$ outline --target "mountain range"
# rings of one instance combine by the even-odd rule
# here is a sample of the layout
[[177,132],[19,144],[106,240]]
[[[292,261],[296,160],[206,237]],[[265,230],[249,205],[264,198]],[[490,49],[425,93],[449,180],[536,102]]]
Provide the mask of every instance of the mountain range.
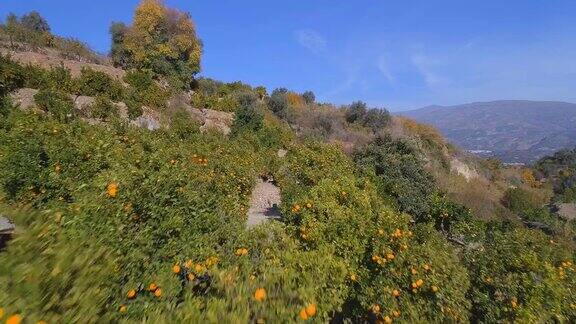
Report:
[[545,101],[503,100],[502,101],[482,102],[451,106],[441,106],[435,105],[409,111],[402,112],[398,114],[432,125],[437,128],[453,143],[464,149],[480,155],[497,157],[506,163],[530,163],[544,156],[563,148],[576,147],[576,104],[563,102]]

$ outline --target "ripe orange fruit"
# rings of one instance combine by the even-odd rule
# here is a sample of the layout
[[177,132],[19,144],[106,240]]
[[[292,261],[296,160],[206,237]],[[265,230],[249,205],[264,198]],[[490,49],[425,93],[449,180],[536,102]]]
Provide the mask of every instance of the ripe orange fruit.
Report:
[[299,317],[303,320],[307,320],[308,318],[308,314],[307,314],[305,309],[303,307],[299,313]]
[[121,313],[125,313],[127,311],[127,307],[125,305],[121,305],[119,309],[119,310]]
[[6,323],[7,324],[20,324],[22,320],[22,319],[21,315],[17,314],[15,314],[7,318]]
[[400,295],[400,291],[396,289],[395,288],[392,292],[392,295],[395,297],[399,297]]
[[421,287],[423,285],[424,281],[422,279],[418,279],[416,282],[417,287]]
[[193,273],[189,273],[188,276],[187,275],[189,281],[191,281],[195,279],[195,275]]
[[379,313],[381,309],[379,305],[376,304],[372,306],[371,309],[373,313]]
[[266,299],[266,290],[263,288],[259,288],[255,291],[254,296],[254,297],[257,301],[261,302]]
[[384,322],[388,324],[393,322],[392,318],[388,317],[390,316],[385,316],[384,318]]
[[431,288],[434,293],[435,293],[439,290],[437,286],[432,286]]
[[154,295],[157,297],[161,297],[162,293],[162,289],[160,288],[159,288],[155,290]]
[[172,271],[176,274],[180,273],[181,269],[179,265],[177,264],[175,264],[172,269]]
[[109,197],[113,198],[117,196],[118,190],[118,185],[116,182],[112,182],[108,184],[107,189],[107,193]]
[[399,317],[401,314],[402,313],[398,310],[394,310],[392,313],[394,317]]
[[357,281],[357,279],[358,279],[356,274],[352,273],[350,276],[350,279],[353,281]]
[[512,298],[511,303],[512,308],[517,308],[517,300],[516,298]]
[[149,286],[149,291],[150,291],[154,292],[158,287],[155,283],[151,283]]
[[127,296],[130,299],[134,298],[136,295],[136,291],[133,289],[132,289],[128,291]]
[[307,315],[311,317],[316,315],[317,309],[316,305],[314,304],[309,304],[306,308],[305,310],[307,314]]

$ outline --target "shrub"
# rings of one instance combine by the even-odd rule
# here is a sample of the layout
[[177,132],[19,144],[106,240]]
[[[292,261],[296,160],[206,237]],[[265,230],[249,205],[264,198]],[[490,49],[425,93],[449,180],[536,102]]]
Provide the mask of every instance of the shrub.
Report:
[[91,117],[104,120],[108,120],[114,117],[119,117],[119,113],[117,108],[112,101],[105,96],[99,96],[96,97],[93,104],[89,108]]
[[425,221],[429,218],[430,206],[430,198],[436,187],[433,177],[425,169],[421,154],[406,140],[394,140],[388,135],[378,136],[378,137],[366,146],[359,149],[354,155],[354,159],[361,170],[367,174],[372,176],[379,187],[380,193],[384,196],[390,197],[396,202],[401,211],[405,211],[421,221]]
[[366,103],[359,101],[356,102],[352,103],[346,110],[345,118],[348,123],[354,123],[362,120],[364,117],[366,113],[367,109]]
[[49,80],[47,71],[37,66],[29,64],[22,68],[23,73],[25,81],[24,87],[28,88],[39,89],[50,89],[55,84]]
[[315,103],[316,97],[315,99],[315,94],[311,91],[305,91],[302,95],[303,98],[306,103],[306,104],[310,104]]
[[40,90],[34,97],[35,103],[43,110],[50,113],[55,119],[62,121],[66,121],[71,119],[74,115],[74,104],[72,100],[69,95],[61,92],[49,90]]
[[362,125],[369,128],[374,132],[377,132],[390,124],[391,120],[391,116],[389,112],[385,109],[378,109],[374,108],[368,110],[362,119]]
[[264,117],[258,106],[254,103],[247,105],[242,105],[236,110],[235,117],[231,130],[232,137],[242,132],[250,131],[253,132],[260,130],[263,126],[263,121]]
[[109,29],[112,39],[112,43],[111,47],[110,56],[114,65],[122,67],[129,66],[134,63],[131,60],[131,56],[129,51],[124,44],[129,27],[123,23],[119,22],[113,22]]
[[180,139],[188,139],[192,138],[192,135],[198,135],[199,131],[200,124],[192,118],[189,112],[184,109],[178,109],[171,118],[171,122],[170,127],[172,132]]
[[79,93],[83,95],[96,97],[94,96],[104,95],[114,101],[120,101],[123,97],[123,87],[119,81],[113,79],[108,75],[106,73],[94,70],[90,68],[83,67],[79,79],[77,80]]
[[[443,239],[430,228],[411,228],[407,217],[394,212],[379,198],[374,186],[365,178],[355,176],[352,162],[337,148],[309,142],[308,145],[291,147],[287,168],[282,169],[278,179],[284,195],[283,213],[294,235],[298,236],[305,251],[332,251],[335,258],[346,264],[347,276],[340,285],[348,297],[343,304],[340,316],[353,322],[372,321],[396,318],[410,322],[459,320],[464,321],[468,318],[469,303],[466,299],[468,280],[465,269],[460,265]],[[410,286],[419,281],[417,289]],[[439,309],[451,310],[445,313]]]
[[284,88],[278,88],[273,91],[268,99],[267,103],[270,110],[275,114],[281,118],[285,118],[287,115],[288,105],[288,101],[287,97],[288,93],[288,90]]
[[572,322],[576,319],[575,297],[572,292],[575,287],[576,280],[571,249],[556,243],[540,231],[517,228],[505,230],[501,228],[488,228],[486,241],[481,249],[474,250],[466,256],[473,281],[469,295],[473,305],[473,321],[489,323],[500,322]]
[[22,26],[32,31],[39,32],[50,32],[50,27],[47,21],[36,11],[33,11],[27,14],[26,14],[21,17],[20,22]]
[[63,66],[57,66],[59,67],[54,67],[49,70],[44,70],[44,76],[45,84],[39,87],[41,89],[48,89],[55,90],[67,93],[75,93],[77,89],[77,85],[73,79],[69,69],[68,69]]
[[168,91],[162,89],[154,80],[151,74],[144,71],[132,70],[127,72],[124,79],[131,87],[127,90],[127,101],[133,102],[128,106],[137,106],[138,104],[141,106],[147,106],[151,108],[164,108],[170,95]]
[[0,54],[0,98],[12,91],[23,87],[25,83],[25,78],[21,66],[12,60],[11,60],[9,56],[5,56]]

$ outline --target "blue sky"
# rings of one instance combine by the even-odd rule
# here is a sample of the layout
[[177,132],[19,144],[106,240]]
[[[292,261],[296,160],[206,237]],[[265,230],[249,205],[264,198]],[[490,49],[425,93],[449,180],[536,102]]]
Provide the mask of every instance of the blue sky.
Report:
[[[353,1],[321,0],[295,0],[283,1],[261,0],[166,0],[167,5],[190,12],[197,25],[198,33],[205,43],[202,75],[225,81],[241,80],[254,85],[263,85],[270,89],[283,86],[299,92],[313,90],[319,101],[343,104],[362,99],[375,107],[385,107],[395,111],[435,104],[445,105],[504,99],[553,100],[576,102],[576,0],[484,0],[480,1],[450,0],[357,0]],[[35,9],[46,17],[56,34],[80,38],[98,51],[107,52],[110,44],[108,28],[112,21],[129,22],[138,0],[1,0],[0,15],[4,18],[9,11],[19,14]]]

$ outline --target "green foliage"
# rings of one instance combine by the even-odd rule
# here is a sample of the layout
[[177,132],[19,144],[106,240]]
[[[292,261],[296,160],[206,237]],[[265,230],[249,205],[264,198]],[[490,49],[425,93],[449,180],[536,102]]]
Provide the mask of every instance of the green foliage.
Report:
[[[170,270],[175,262],[193,258],[194,263],[207,267],[217,255],[227,271],[233,270],[239,260],[233,252],[243,242],[244,214],[253,180],[261,166],[260,156],[268,155],[243,140],[236,142],[217,136],[190,134],[186,141],[178,141],[176,133],[159,131],[152,133],[143,130],[89,126],[79,121],[63,124],[41,116],[18,112],[10,116],[10,123],[0,135],[0,176],[3,192],[12,202],[33,205],[41,217],[32,212],[13,218],[26,235],[11,241],[8,253],[0,255],[0,282],[15,288],[0,292],[0,305],[34,318],[42,317],[51,322],[75,322],[81,315],[82,321],[97,317],[105,321],[117,321],[123,318],[138,320],[163,313],[167,316],[179,316],[187,313],[168,315],[169,310],[182,303],[182,280]],[[257,306],[247,288],[270,281],[269,292],[273,294],[274,281],[284,277],[264,276],[253,282],[248,280],[249,271],[242,274],[246,284],[237,290],[253,308]],[[128,289],[138,289],[139,283],[147,287],[153,280],[163,289],[162,299],[141,291],[137,300],[126,299]],[[195,305],[218,294],[206,293],[191,281],[185,302]],[[214,286],[225,289],[224,278],[218,277],[219,269],[215,268],[206,275]],[[117,311],[120,304],[128,305],[129,312],[125,314]],[[33,281],[22,280],[29,270],[35,276]],[[22,277],[11,271],[27,268]],[[269,269],[274,259],[262,265],[262,269]],[[117,193],[110,190],[112,183],[117,183]],[[39,230],[48,240],[38,240]],[[196,275],[201,278],[205,272],[197,269]],[[285,271],[284,267],[277,265],[275,271]],[[285,255],[284,260],[294,260],[291,255]],[[321,292],[320,284],[314,291]],[[266,311],[273,314],[273,308]]]
[[128,66],[132,65],[130,53],[124,44],[129,27],[125,24],[120,22],[113,22],[109,29],[112,39],[110,54],[112,61],[115,65],[121,67]]
[[255,132],[261,129],[264,124],[264,116],[256,102],[257,98],[253,93],[244,93],[237,96],[237,101],[240,105],[238,109],[236,110],[234,122],[231,129],[232,137],[242,132]]
[[72,100],[68,94],[62,92],[49,90],[40,90],[34,97],[35,102],[39,108],[51,114],[55,118],[60,121],[68,121],[74,117],[74,104]]
[[116,23],[111,26],[112,42],[112,57],[115,63],[126,68],[135,68],[150,71],[156,76],[166,77],[174,86],[185,89],[189,89],[193,80],[193,76],[200,71],[200,61],[202,50],[202,44],[196,33],[195,27],[189,14],[165,7],[161,0],[142,0],[136,10],[132,27]]
[[540,172],[541,176],[547,178],[552,184],[555,195],[555,200],[568,203],[572,202],[576,202],[576,149],[567,149],[557,152],[553,156],[544,157],[535,164],[535,169]]
[[345,114],[345,118],[348,123],[358,123],[363,126],[370,128],[374,133],[389,125],[391,121],[391,116],[389,112],[385,109],[380,109],[374,108],[368,109],[366,103],[358,101],[351,104],[346,110]]
[[168,91],[161,88],[154,80],[151,74],[145,71],[131,70],[126,73],[124,79],[130,86],[126,91],[125,102],[129,108],[129,117],[134,118],[142,114],[141,106],[146,106],[152,108],[164,108],[170,95]]
[[274,113],[280,117],[285,116],[288,108],[288,102],[287,98],[288,90],[284,88],[278,88],[273,91],[268,99],[267,103],[270,110]]
[[189,112],[183,109],[180,109],[172,116],[170,125],[171,129],[177,137],[183,140],[190,139],[199,134],[199,128],[200,126],[198,122],[192,119]]
[[[333,278],[341,281],[343,292],[347,297],[341,316],[356,322],[369,319],[374,320],[399,319],[407,322],[467,320],[469,304],[466,299],[468,280],[465,270],[454,256],[446,242],[431,229],[422,227],[415,228],[416,234],[411,231],[408,217],[394,212],[380,199],[374,186],[367,179],[355,176],[352,162],[336,148],[312,143],[302,146],[291,147],[287,168],[280,173],[279,180],[286,202],[284,209],[285,220],[301,241],[305,251],[332,251],[335,258],[346,264],[348,278]],[[443,313],[439,309],[450,310]],[[399,293],[395,297],[394,290]]]
[[432,176],[425,170],[423,161],[417,150],[406,140],[394,140],[388,135],[377,137],[373,142],[357,151],[354,156],[356,163],[363,172],[372,176],[377,184],[382,195],[390,197],[397,202],[399,209],[412,215],[419,221],[429,220],[430,206],[430,196],[436,190],[435,182]]
[[12,104],[10,98],[7,96],[0,96],[0,117],[5,118],[8,114],[12,107]]
[[348,123],[354,123],[362,120],[367,111],[367,107],[365,103],[360,101],[359,101],[352,103],[346,110],[345,118]]
[[431,203],[430,213],[428,217],[425,217],[432,221],[435,226],[435,228],[443,233],[448,234],[452,232],[452,226],[456,223],[469,223],[473,222],[473,215],[469,209],[448,199],[446,196],[437,193],[432,196]]
[[89,109],[91,117],[104,120],[109,120],[114,117],[119,117],[118,108],[114,104],[108,97],[104,96],[97,96],[94,101],[94,103],[90,105]]
[[50,32],[50,27],[47,21],[36,11],[33,11],[27,14],[26,14],[21,17],[20,22],[24,28],[32,31],[37,32],[43,33]]
[[233,112],[239,107],[245,106],[248,104],[242,100],[248,100],[251,102],[262,99],[265,94],[266,89],[262,87],[253,88],[246,84],[239,82],[224,83],[207,78],[201,78],[195,81],[194,90],[191,99],[192,106],[201,109],[209,109],[229,112]]
[[21,66],[12,60],[11,60],[9,56],[5,56],[0,54],[0,97],[4,96],[10,92],[24,86],[25,80],[22,70]]
[[548,236],[537,230],[516,229],[508,230],[489,228],[487,232],[487,238],[482,249],[475,250],[467,256],[471,275],[473,281],[470,296],[474,306],[474,321],[486,323],[503,322],[573,322],[576,318],[576,300],[573,292],[576,282],[575,268],[572,263],[573,255],[571,249],[553,242]]
[[316,98],[314,93],[311,91],[305,91],[302,95],[303,99],[305,100],[306,104],[310,104],[315,103]]
[[94,70],[90,68],[82,67],[81,74],[77,81],[78,87],[78,93],[83,95],[97,97],[95,96],[103,95],[114,101],[120,101],[123,97],[123,87],[120,81],[112,79],[110,76],[103,72]]

